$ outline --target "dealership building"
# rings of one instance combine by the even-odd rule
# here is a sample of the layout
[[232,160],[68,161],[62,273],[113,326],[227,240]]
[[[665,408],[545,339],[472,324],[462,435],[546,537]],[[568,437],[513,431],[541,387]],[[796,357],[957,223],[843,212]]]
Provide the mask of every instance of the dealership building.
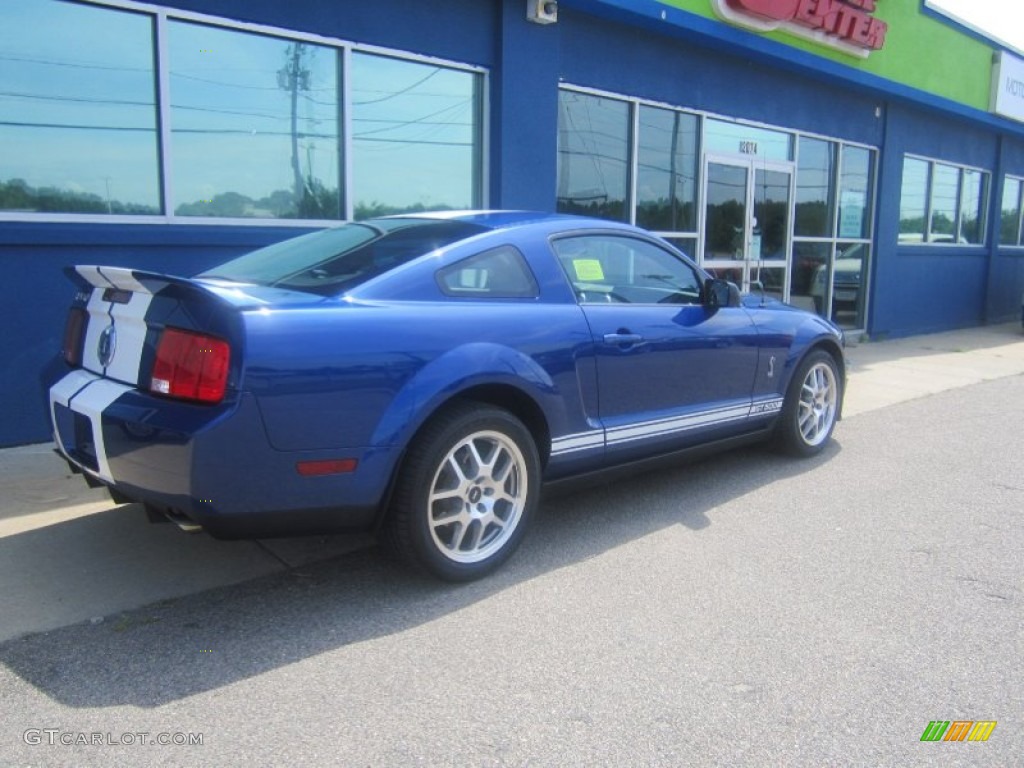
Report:
[[831,318],[847,331],[885,338],[1002,322],[1020,316],[1024,276],[1024,55],[947,17],[923,0],[413,0],[279,2],[275,0],[181,0],[141,3],[118,0],[4,2],[0,30],[0,257],[5,314],[0,333],[0,447],[49,439],[39,377],[40,368],[59,351],[72,287],[61,270],[74,263],[125,265],[186,276],[247,250],[341,220],[412,211],[475,208],[509,208],[578,213],[635,223],[664,236],[714,273]]

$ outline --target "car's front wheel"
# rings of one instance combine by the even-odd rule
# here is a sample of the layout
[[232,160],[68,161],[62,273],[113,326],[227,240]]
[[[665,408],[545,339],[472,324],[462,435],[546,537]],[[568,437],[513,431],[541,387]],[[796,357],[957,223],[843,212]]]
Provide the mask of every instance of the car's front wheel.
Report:
[[411,446],[398,478],[386,528],[387,540],[400,556],[440,578],[452,581],[466,581],[484,576],[505,562],[519,544],[536,507],[539,495],[540,465],[534,440],[524,425],[509,412],[483,404],[463,403],[445,410],[426,425]]
[[786,452],[799,456],[812,456],[822,451],[831,436],[838,417],[842,398],[841,379],[836,361],[831,355],[823,350],[814,350],[802,361],[789,386],[776,429],[776,440],[779,447]]

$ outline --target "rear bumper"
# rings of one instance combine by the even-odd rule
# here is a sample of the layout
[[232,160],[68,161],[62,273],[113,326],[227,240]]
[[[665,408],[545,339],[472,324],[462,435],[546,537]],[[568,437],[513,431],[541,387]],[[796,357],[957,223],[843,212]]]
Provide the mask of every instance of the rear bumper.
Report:
[[[365,529],[374,526],[397,455],[394,449],[279,451],[270,446],[254,396],[242,392],[235,400],[210,407],[160,398],[80,370],[64,372],[51,386],[49,408],[56,449],[77,469],[115,491],[118,496],[182,515],[204,526],[212,535],[228,538],[254,537]],[[358,463],[354,473],[304,478],[296,469],[297,462],[354,457]]]

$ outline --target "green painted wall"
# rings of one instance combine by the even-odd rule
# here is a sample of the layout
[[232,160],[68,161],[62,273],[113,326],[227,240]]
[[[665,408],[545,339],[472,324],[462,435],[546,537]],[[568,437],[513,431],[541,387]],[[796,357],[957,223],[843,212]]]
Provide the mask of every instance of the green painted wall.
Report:
[[[766,34],[765,37],[863,71],[985,111],[989,110],[993,47],[966,35],[936,19],[923,14],[919,0],[878,0],[878,9],[874,15],[890,25],[883,50],[872,52],[867,59],[856,58],[781,31]],[[691,13],[720,21],[712,8],[711,0],[659,0],[663,3]]]

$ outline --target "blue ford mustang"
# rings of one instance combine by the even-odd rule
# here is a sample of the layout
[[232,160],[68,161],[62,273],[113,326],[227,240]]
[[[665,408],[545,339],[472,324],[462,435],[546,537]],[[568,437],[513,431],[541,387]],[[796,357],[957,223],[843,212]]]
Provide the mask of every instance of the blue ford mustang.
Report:
[[79,288],[68,316],[62,354],[47,371],[50,411],[58,451],[91,483],[106,485],[117,502],[142,502],[151,510],[225,538],[373,528],[406,559],[442,578],[465,581],[493,570],[516,549],[538,504],[541,485],[761,439],[772,439],[789,454],[814,455],[828,442],[841,411],[845,374],[842,333],[826,320],[760,296],[741,297],[733,284],[711,278],[666,242],[628,225],[575,217],[517,212],[471,212],[391,217],[346,224],[256,250],[189,279],[124,268],[79,265],[67,271]]

